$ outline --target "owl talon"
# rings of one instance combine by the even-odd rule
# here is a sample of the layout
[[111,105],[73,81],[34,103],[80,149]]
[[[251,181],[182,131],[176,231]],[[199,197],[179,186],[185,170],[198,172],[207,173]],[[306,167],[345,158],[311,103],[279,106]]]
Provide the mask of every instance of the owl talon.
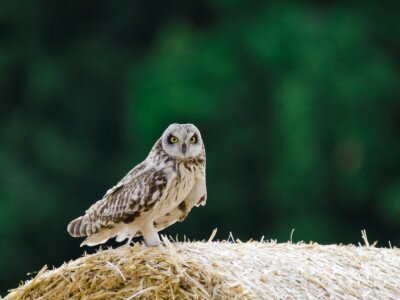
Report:
[[147,246],[152,247],[158,246],[160,243],[160,239],[156,229],[151,225],[146,225],[146,226],[142,228],[141,232],[145,242]]

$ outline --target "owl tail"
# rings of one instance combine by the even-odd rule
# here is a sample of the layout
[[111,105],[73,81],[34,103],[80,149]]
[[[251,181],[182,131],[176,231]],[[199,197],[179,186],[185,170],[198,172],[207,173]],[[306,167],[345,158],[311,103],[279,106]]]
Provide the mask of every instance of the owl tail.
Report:
[[88,237],[81,243],[80,247],[87,246],[94,246],[105,243],[108,239],[116,235],[115,234],[109,230],[104,230],[106,231],[103,231]]
[[71,236],[75,237],[79,237],[88,236],[92,234],[93,234],[92,229],[86,217],[82,216],[70,222],[67,228],[67,230]]

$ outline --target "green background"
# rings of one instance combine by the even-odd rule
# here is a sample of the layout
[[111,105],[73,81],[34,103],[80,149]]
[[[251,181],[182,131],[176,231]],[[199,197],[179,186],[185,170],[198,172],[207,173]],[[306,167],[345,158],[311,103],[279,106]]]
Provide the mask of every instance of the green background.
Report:
[[0,295],[29,277],[25,273],[39,270],[44,264],[55,265],[95,250],[78,248],[81,240],[70,237],[65,229],[69,221],[80,215],[133,167],[144,159],[156,140],[170,123],[190,122],[196,124],[202,132],[207,152],[208,203],[205,207],[194,209],[185,221],[169,228],[165,233],[199,239],[208,238],[213,228],[219,228],[217,239],[227,238],[230,231],[241,240],[266,238],[286,242],[294,228],[293,241],[315,241],[321,243],[358,243],[361,239],[360,229],[366,229],[370,241],[378,240],[380,246],[399,245],[400,238],[400,1],[306,1],[302,2],[230,0],[197,1],[99,0],[71,1],[27,1],[1,0],[0,8]]

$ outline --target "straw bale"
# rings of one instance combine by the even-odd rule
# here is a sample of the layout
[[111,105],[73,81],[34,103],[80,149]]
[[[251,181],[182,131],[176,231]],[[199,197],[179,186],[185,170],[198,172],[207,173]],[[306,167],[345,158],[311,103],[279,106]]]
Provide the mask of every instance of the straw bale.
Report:
[[140,244],[114,249],[102,250],[67,263],[53,270],[47,270],[45,266],[35,277],[12,291],[5,299],[9,300],[20,299],[318,299],[400,299],[400,250],[396,248],[379,248],[372,246],[317,245],[319,244],[260,242],[180,242],[172,243],[164,238],[164,245],[152,249]]

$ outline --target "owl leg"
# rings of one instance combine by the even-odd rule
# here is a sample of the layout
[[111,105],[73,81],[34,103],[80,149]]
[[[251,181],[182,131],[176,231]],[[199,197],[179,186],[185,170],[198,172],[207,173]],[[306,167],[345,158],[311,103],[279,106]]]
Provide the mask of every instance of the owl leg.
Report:
[[135,237],[137,233],[137,229],[135,226],[134,229],[130,231],[131,232],[127,234],[128,241],[127,242],[125,245],[127,246],[125,247],[129,247],[134,237]]
[[160,239],[156,229],[155,228],[152,223],[142,227],[141,232],[147,246],[152,247],[158,246],[160,243]]
[[129,247],[131,243],[134,236],[135,235],[130,235],[128,238],[128,240],[126,244],[127,247]]

